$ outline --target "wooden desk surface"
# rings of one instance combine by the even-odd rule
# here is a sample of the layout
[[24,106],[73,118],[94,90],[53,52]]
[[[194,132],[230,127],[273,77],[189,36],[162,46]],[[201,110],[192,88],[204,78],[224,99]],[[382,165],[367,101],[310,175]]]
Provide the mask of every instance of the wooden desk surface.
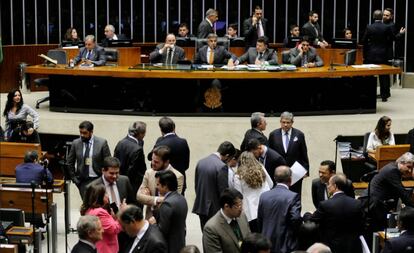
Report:
[[309,68],[300,68],[296,71],[281,71],[277,72],[261,71],[239,71],[215,69],[216,70],[168,70],[146,69],[130,69],[126,66],[122,66],[112,67],[108,66],[89,68],[88,69],[76,67],[72,69],[66,69],[64,65],[59,65],[55,67],[46,67],[42,65],[35,65],[26,68],[26,73],[31,74],[63,75],[84,76],[98,76],[124,78],[166,78],[189,79],[212,79],[216,78],[223,79],[273,79],[308,78],[329,78],[378,75],[391,74],[400,74],[402,69],[386,65],[382,65],[378,68],[357,68],[342,66],[336,67],[332,72],[329,67]]
[[[64,186],[64,180],[58,179],[54,179],[53,184],[53,192],[55,193],[59,193],[63,192]],[[5,184],[9,183],[11,184],[16,183],[16,178],[12,177],[0,177],[0,184]]]
[[[367,189],[368,185],[368,183],[364,182],[355,182],[354,181],[353,186],[355,190]],[[414,188],[414,180],[406,180],[401,182],[405,188]]]

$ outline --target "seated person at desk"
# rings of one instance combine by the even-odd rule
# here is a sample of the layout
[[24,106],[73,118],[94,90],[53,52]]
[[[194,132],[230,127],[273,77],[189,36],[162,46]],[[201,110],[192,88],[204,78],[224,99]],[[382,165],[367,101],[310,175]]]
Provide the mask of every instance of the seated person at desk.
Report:
[[392,120],[388,117],[386,116],[382,116],[379,120],[376,127],[374,132],[371,132],[368,139],[367,146],[367,152],[371,154],[375,154],[376,152],[377,147],[384,145],[395,145],[395,141],[393,133],[390,131],[391,127]]
[[298,67],[312,68],[313,67],[319,67],[323,66],[323,61],[317,53],[316,49],[312,47],[310,47],[309,40],[307,36],[304,36],[300,45],[290,50],[290,63]]
[[[292,46],[291,44],[290,46],[289,39],[292,38],[299,38],[300,36],[300,29],[298,25],[294,24],[292,25],[290,25],[290,35],[284,39],[284,47],[287,48],[291,48]],[[297,46],[299,43],[296,44],[296,45]]]
[[238,29],[237,24],[233,23],[234,24],[229,24],[227,31],[227,34],[224,36],[230,39],[233,39],[238,37],[237,34]]
[[347,29],[346,27],[343,31],[344,37],[346,39],[350,39],[348,40],[352,39],[352,31],[351,29],[347,27]]
[[12,136],[11,137],[9,141],[11,142],[30,143],[40,143],[40,138],[38,132],[34,129],[34,125],[32,121],[27,121],[20,126],[13,130]]
[[105,54],[104,49],[96,44],[95,37],[92,35],[88,35],[85,39],[85,47],[80,48],[79,53],[74,59],[74,63],[75,65],[79,63],[83,64],[85,63],[89,65],[92,64],[95,66],[104,66],[106,62]]
[[184,49],[176,45],[176,38],[174,34],[171,33],[166,36],[165,43],[162,43],[156,46],[155,51],[151,52],[149,58],[151,63],[162,63],[168,65],[175,64],[179,61],[181,61],[185,59],[185,53]]
[[228,51],[225,47],[217,45],[217,35],[213,33],[208,34],[208,39],[207,41],[208,45],[206,45],[200,48],[196,55],[194,63],[197,64],[219,64],[223,65],[226,64],[226,60],[228,59],[228,61],[227,65],[229,66],[233,66],[234,62],[237,58],[237,57]]
[[[401,210],[398,216],[398,227],[401,233],[398,237],[391,238],[385,241],[385,245],[382,253],[400,253],[413,252],[414,246],[414,208],[410,207],[405,207],[401,209]],[[408,249],[411,248],[411,251]]]
[[24,163],[17,165],[15,173],[16,175],[16,183],[31,183],[33,180],[37,184],[42,183],[47,176],[47,183],[53,183],[53,178],[51,172],[38,163],[38,156],[37,152],[32,150],[25,153],[24,159]]
[[101,43],[103,47],[107,47],[108,45],[108,41],[111,40],[125,40],[127,39],[125,35],[121,34],[117,35],[115,32],[115,28],[113,25],[109,24],[105,27],[104,31],[105,37],[102,41]]
[[246,62],[249,64],[254,64],[259,65],[263,64],[268,65],[278,65],[277,55],[274,49],[269,49],[268,46],[268,40],[266,37],[262,36],[263,37],[259,37],[256,43],[256,47],[250,47],[247,52],[240,57],[236,60],[235,65]]
[[78,36],[77,30],[73,27],[69,27],[71,28],[68,28],[64,36],[64,40],[66,41],[70,41],[75,43],[79,43],[81,41],[79,37]]

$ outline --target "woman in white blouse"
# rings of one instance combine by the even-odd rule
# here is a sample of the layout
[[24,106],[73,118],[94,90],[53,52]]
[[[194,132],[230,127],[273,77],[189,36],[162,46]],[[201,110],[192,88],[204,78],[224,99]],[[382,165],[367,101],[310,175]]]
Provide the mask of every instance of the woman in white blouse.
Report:
[[27,120],[27,116],[30,115],[33,121],[34,127],[30,129],[28,129],[28,133],[31,134],[39,127],[39,115],[36,111],[26,104],[24,104],[21,92],[19,89],[14,89],[8,93],[6,105],[3,114],[5,118],[5,138],[6,140],[10,138],[14,129],[20,124],[21,124]]
[[257,221],[257,214],[260,195],[264,192],[270,190],[273,186],[272,180],[264,167],[255,157],[252,152],[245,151],[240,155],[239,162],[239,166],[236,175],[234,179],[234,188],[241,192],[243,196],[243,209],[248,219],[251,231],[254,232],[258,232]]
[[368,153],[372,153],[375,154],[377,147],[384,145],[395,145],[395,141],[393,133],[389,130],[391,130],[391,125],[392,121],[389,117],[385,116],[384,116],[379,119],[379,120],[376,127],[374,132],[371,132],[371,133],[368,139],[367,148]]

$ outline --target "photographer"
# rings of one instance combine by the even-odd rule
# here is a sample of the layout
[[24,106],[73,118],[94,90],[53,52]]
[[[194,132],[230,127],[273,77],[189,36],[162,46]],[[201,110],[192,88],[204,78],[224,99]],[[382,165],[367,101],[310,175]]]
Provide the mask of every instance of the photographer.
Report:
[[40,138],[38,132],[34,129],[34,125],[32,121],[28,121],[21,124],[14,129],[12,134],[9,140],[11,142],[32,143],[39,143],[40,145]]
[[47,182],[49,183],[53,182],[53,177],[51,173],[47,168],[45,169],[42,165],[38,163],[38,156],[37,152],[32,150],[26,152],[24,158],[24,162],[16,166],[16,183],[30,183],[34,180],[38,185],[43,181],[45,177],[45,172],[47,177]]

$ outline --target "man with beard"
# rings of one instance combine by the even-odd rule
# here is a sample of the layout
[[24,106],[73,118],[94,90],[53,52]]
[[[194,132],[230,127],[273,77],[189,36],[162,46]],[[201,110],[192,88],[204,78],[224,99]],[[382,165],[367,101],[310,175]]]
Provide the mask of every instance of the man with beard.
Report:
[[314,11],[310,11],[308,17],[309,17],[309,21],[303,25],[301,33],[301,35],[309,37],[314,46],[321,46],[319,47],[324,48],[329,45],[328,44],[324,39],[322,35],[320,26],[318,22],[319,17],[317,13]]

